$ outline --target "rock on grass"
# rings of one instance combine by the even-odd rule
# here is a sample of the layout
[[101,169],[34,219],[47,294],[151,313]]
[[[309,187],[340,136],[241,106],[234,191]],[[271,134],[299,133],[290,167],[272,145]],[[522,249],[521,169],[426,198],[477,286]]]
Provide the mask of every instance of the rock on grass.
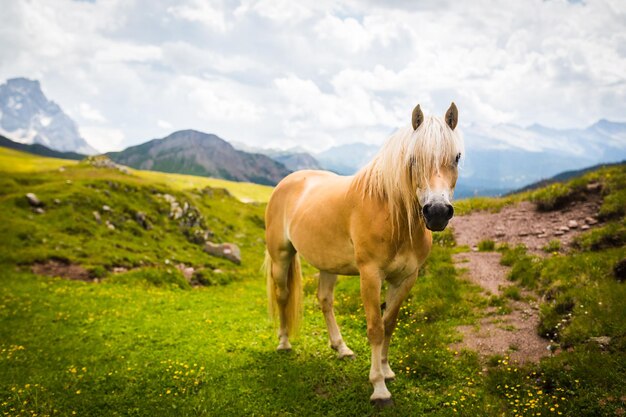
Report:
[[27,193],[25,196],[27,200],[31,207],[41,207],[44,205],[43,204],[34,193]]
[[240,250],[236,244],[230,243],[217,244],[209,241],[208,240],[205,244],[204,250],[210,255],[223,258],[231,261],[236,264],[241,264],[241,255]]

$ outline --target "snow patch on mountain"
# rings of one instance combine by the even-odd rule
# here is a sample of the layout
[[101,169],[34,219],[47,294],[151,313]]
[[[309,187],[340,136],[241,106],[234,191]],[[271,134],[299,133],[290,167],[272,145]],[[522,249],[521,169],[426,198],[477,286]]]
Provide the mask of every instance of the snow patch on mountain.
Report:
[[80,136],[77,126],[73,120],[63,112],[59,105],[52,101],[48,100],[42,91],[38,81],[24,78],[13,78],[0,85],[0,133],[18,142],[26,144],[38,143],[59,151],[72,151],[87,154],[99,153]]

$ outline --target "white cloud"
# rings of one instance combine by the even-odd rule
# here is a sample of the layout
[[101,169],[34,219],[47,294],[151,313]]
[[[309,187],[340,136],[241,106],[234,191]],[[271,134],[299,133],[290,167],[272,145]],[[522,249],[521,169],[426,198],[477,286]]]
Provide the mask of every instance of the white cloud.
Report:
[[85,126],[79,128],[81,136],[85,138],[88,143],[101,152],[117,151],[124,148],[123,143],[125,136],[123,132],[119,129],[94,126]]
[[161,63],[167,65],[175,71],[179,73],[190,73],[212,71],[222,73],[230,73],[243,72],[256,69],[258,64],[251,58],[244,56],[232,54],[227,55],[213,51],[209,49],[193,45],[183,42],[178,41],[176,42],[166,42],[161,46],[162,58]]
[[193,22],[197,22],[214,31],[223,33],[229,30],[231,26],[227,21],[224,11],[220,9],[219,5],[211,4],[211,2],[203,0],[192,0],[184,5],[174,6],[167,9],[173,16]]
[[172,129],[173,125],[169,122],[164,120],[159,120],[161,119],[157,120],[157,126],[162,129],[168,129],[166,130]]
[[80,103],[78,110],[78,112],[81,118],[87,121],[105,123],[106,119],[97,109],[93,108],[90,104],[86,103]]
[[188,76],[183,76],[176,79],[171,92],[182,91],[186,93],[190,109],[195,112],[197,116],[207,121],[248,122],[259,120],[262,107],[245,98],[246,93],[238,85],[221,78],[215,79],[206,79]]
[[120,42],[108,44],[95,52],[94,59],[100,63],[117,62],[136,62],[155,61],[162,58],[162,53],[160,48],[155,46],[147,46],[137,45],[130,43],[123,43]]
[[354,88],[344,92],[340,95],[322,92],[318,86],[311,80],[304,80],[294,76],[276,79],[275,84],[278,90],[288,102],[286,113],[294,119],[299,129],[306,127],[319,129],[321,127],[334,130],[362,126],[387,125],[398,121],[384,105],[362,88]]
[[365,29],[356,19],[352,18],[341,19],[332,15],[328,15],[316,25],[315,30],[320,39],[328,41],[331,43],[336,42],[342,45],[350,52],[358,52],[367,49],[370,45],[373,38],[372,34]]
[[409,5],[398,2],[249,0],[233,4],[227,2],[190,0],[172,6],[146,0],[85,3],[62,0],[3,1],[0,17],[0,79],[23,76],[40,79],[45,95],[73,112],[98,144],[123,147],[163,135],[165,129],[197,128],[252,145],[307,146],[317,148],[354,141],[379,142],[396,127],[409,123],[411,110],[418,101],[426,112],[442,114],[453,99],[459,106],[462,126],[508,123],[529,124],[536,122],[555,127],[582,127],[602,118],[623,120],[626,103],[626,2],[590,0],[583,4],[555,1],[498,2],[483,0],[473,2],[425,1]]
[[296,24],[309,17],[313,14],[312,10],[301,2],[286,0],[258,0],[254,1],[244,0],[241,4],[235,11],[235,15],[241,16],[252,11],[256,12],[258,15],[276,22],[286,24]]
[[370,16],[365,16],[362,23],[353,17],[341,18],[328,14],[315,25],[315,32],[320,39],[326,41],[331,45],[338,45],[349,52],[354,53],[361,52],[370,49],[376,40],[384,47],[388,46],[392,41],[400,38],[400,34],[403,29],[403,25],[398,22],[380,15]]

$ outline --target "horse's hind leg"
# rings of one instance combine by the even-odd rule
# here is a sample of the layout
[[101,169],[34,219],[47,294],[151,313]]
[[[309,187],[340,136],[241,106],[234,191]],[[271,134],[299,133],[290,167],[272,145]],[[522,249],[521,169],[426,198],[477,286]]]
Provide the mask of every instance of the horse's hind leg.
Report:
[[[279,343],[277,350],[282,351],[287,351],[291,350],[291,345],[289,341],[289,330],[294,330],[295,325],[294,320],[297,320],[293,313],[294,306],[289,306],[289,301],[294,302],[293,298],[299,295],[290,293],[301,290],[292,286],[290,282],[290,272],[294,273],[292,263],[297,262],[296,253],[292,246],[288,244],[288,247],[276,251],[274,256],[271,260],[271,277],[273,281],[275,294],[275,299],[280,326],[278,333]],[[292,280],[297,277],[292,277]]]
[[334,298],[334,289],[337,278],[337,275],[324,272],[320,272],[317,296],[325,319],[329,334],[330,344],[332,348],[338,352],[339,358],[350,357],[354,357],[353,351],[349,349],[343,340],[335,318],[333,306]]

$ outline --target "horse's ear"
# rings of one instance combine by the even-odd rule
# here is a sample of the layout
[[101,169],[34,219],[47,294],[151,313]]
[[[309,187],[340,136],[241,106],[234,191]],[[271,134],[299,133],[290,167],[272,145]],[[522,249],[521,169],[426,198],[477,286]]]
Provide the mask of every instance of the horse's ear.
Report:
[[415,131],[421,125],[424,119],[424,115],[421,109],[419,103],[414,109],[412,115],[412,125]]
[[454,102],[452,102],[450,106],[445,115],[445,120],[448,126],[453,130],[454,130],[457,125],[458,121],[458,110]]

